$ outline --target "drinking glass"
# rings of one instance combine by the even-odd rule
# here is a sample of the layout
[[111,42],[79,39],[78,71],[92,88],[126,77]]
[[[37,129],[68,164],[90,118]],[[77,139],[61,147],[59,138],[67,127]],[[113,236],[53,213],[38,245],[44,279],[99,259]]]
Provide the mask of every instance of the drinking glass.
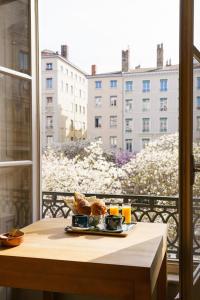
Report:
[[110,215],[119,215],[119,209],[118,204],[110,204]]
[[122,216],[126,217],[125,218],[125,222],[126,224],[130,224],[131,222],[131,205],[129,204],[122,204]]

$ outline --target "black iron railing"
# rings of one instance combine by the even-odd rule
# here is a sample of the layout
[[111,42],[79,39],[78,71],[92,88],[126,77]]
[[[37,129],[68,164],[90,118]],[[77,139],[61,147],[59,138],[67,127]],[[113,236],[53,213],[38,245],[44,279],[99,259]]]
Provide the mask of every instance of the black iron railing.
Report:
[[[104,199],[106,206],[113,202],[118,203],[120,206],[123,203],[130,203],[132,208],[132,215],[133,219],[137,222],[141,221],[146,222],[159,222],[168,224],[168,257],[177,259],[179,257],[178,252],[178,197],[153,196],[139,195],[126,195],[92,194],[84,194],[87,196],[96,196],[97,198]],[[42,218],[48,217],[46,216],[55,218],[58,217],[62,217],[67,218],[71,211],[65,204],[64,200],[66,197],[73,196],[73,193],[49,192],[43,192],[42,197]],[[200,199],[196,197],[193,201],[194,225],[194,255],[196,259],[200,259]]]

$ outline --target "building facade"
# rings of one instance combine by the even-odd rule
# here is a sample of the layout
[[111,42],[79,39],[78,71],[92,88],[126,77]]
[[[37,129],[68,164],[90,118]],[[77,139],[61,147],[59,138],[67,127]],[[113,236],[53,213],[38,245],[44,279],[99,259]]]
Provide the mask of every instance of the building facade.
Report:
[[68,60],[68,49],[66,45],[61,45],[61,54],[59,54],[49,50],[42,51],[42,139],[43,147],[49,146],[54,143],[64,143],[69,140],[85,139],[87,135],[87,100],[88,96],[87,94],[88,90],[86,74]]
[[[171,65],[170,59],[164,67],[163,60],[163,44],[157,46],[157,66],[153,68],[142,68],[138,65],[133,71],[129,67],[129,50],[122,51],[122,70],[118,72],[102,74],[96,74],[96,67],[92,66],[92,73],[88,78],[88,136],[91,140],[102,139],[104,150],[121,149],[130,152],[140,152],[149,142],[158,138],[162,135],[178,132],[178,121],[179,109],[178,105],[179,93],[179,65]],[[198,141],[200,138],[200,66],[194,63],[194,140]]]

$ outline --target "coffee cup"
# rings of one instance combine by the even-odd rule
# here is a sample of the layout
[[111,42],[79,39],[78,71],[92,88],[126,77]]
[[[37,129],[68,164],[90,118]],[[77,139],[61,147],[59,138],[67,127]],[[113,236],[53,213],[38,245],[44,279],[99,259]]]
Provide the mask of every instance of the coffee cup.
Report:
[[107,215],[105,218],[105,229],[108,230],[122,230],[122,224],[124,223],[125,219],[125,217],[124,216],[116,215]]
[[83,215],[77,214],[76,215],[72,215],[72,226],[75,227],[84,228],[88,228],[89,226],[89,217],[87,215]]

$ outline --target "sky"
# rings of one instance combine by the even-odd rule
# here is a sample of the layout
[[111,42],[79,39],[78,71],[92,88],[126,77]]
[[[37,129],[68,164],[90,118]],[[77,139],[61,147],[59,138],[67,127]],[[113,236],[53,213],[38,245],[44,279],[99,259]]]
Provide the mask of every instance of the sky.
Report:
[[[164,49],[164,64],[170,57],[173,65],[178,63],[179,48],[179,0],[76,0],[39,0],[40,16],[40,44],[41,50],[48,49],[60,52],[60,44],[67,44],[69,48],[69,60],[86,72],[90,73],[92,63],[97,65],[97,73],[116,71],[121,70],[121,51],[130,48],[130,66],[133,68],[138,65],[142,67],[152,67],[156,66],[156,52],[157,44],[163,43]],[[199,10],[200,10],[199,0],[196,0]],[[195,35],[200,37],[200,31]]]

